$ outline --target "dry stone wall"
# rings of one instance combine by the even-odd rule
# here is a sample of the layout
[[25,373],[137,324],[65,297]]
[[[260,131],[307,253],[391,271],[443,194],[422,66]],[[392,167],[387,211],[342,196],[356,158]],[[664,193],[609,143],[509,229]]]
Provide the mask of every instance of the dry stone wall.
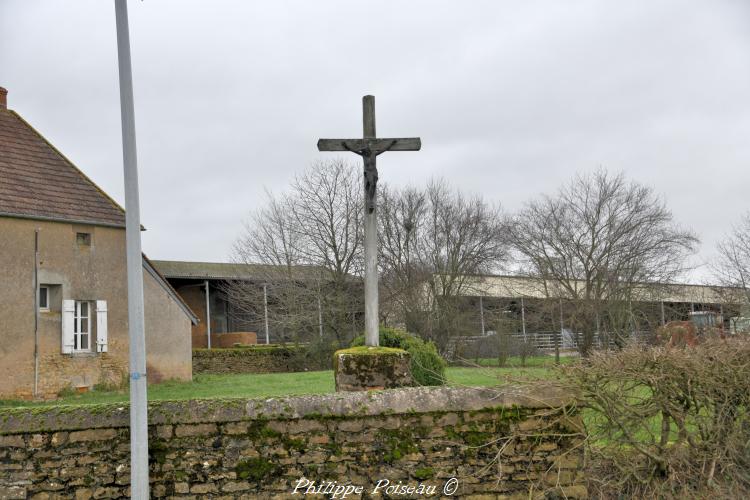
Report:
[[[540,386],[528,388],[508,387],[501,390],[461,388],[411,388],[362,393],[343,393],[262,400],[213,400],[157,403],[150,406],[149,453],[152,498],[333,498],[401,498],[444,497],[448,494],[460,498],[582,498],[587,495],[580,469],[582,457],[580,427],[577,417],[569,415],[569,397],[555,388]],[[94,407],[64,407],[0,410],[0,498],[17,499],[88,498],[120,498],[129,496],[128,406],[107,405]]]
[[203,373],[214,374],[295,372],[306,371],[305,360],[305,347],[285,346],[259,346],[253,347],[193,349],[193,374]]

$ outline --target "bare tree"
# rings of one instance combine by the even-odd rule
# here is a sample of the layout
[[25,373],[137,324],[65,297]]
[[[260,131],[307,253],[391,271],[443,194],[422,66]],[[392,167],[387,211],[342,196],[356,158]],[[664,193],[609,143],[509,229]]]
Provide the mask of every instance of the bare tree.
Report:
[[257,269],[257,278],[229,283],[226,291],[240,313],[258,322],[265,301],[268,297],[268,316],[276,338],[307,340],[324,338],[342,346],[359,331],[362,307],[356,291],[360,286],[357,279],[362,266],[362,231],[361,192],[359,169],[342,160],[316,163],[295,178],[288,193],[278,196],[269,193],[267,204],[251,215],[234,247],[234,261]]
[[747,305],[750,301],[750,211],[742,216],[740,223],[732,227],[731,231],[717,246],[718,258],[712,265],[714,274],[722,285],[734,288],[735,296],[730,298],[732,302]]
[[345,281],[352,275],[359,275],[363,266],[362,259],[363,230],[361,174],[359,168],[341,159],[336,159],[328,162],[316,162],[301,174],[296,176],[292,184],[293,201],[289,205],[294,221],[293,227],[300,242],[299,249],[304,262],[323,267],[334,281]]
[[390,323],[402,322],[408,331],[416,332],[422,315],[428,308],[428,303],[425,285],[432,275],[431,270],[422,263],[419,257],[419,236],[422,232],[426,213],[428,209],[425,196],[422,191],[412,188],[397,190],[384,186],[380,190],[379,213],[379,236],[380,250],[379,254],[381,291],[380,298],[382,303],[380,308],[383,321]]
[[409,329],[436,342],[439,348],[444,349],[451,337],[468,333],[469,318],[474,312],[467,309],[464,296],[472,294],[473,276],[496,270],[508,254],[502,236],[504,220],[499,207],[491,205],[478,196],[468,197],[451,189],[445,181],[431,181],[424,191],[413,189],[397,190],[385,187],[381,192],[380,213],[381,254],[385,309],[394,311]]
[[698,240],[692,233],[677,226],[663,201],[648,187],[626,180],[623,174],[615,175],[600,170],[590,175],[578,175],[554,196],[546,196],[528,203],[513,219],[508,232],[520,262],[522,273],[535,280],[546,297],[561,299],[565,310],[567,327],[584,334],[579,347],[584,354],[591,348],[595,331],[607,330],[613,333],[619,345],[635,327],[633,306],[649,300],[658,300],[660,286],[674,281],[685,269],[686,257],[695,250]]

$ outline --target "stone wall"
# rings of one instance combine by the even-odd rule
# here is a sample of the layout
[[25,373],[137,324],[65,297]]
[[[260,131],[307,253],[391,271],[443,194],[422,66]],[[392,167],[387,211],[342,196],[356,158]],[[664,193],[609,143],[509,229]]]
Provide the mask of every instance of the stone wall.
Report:
[[208,349],[193,349],[193,367],[194,373],[211,373],[215,374],[230,373],[269,373],[306,371],[306,366],[304,352],[304,347],[270,345],[272,346],[261,345],[256,347],[248,347]]
[[[534,497],[556,491],[561,499],[586,497],[581,471],[582,447],[578,420],[561,409],[571,400],[558,389],[540,386],[497,390],[464,388],[417,388],[258,400],[213,400],[156,403],[149,406],[151,497],[198,498],[289,498],[299,485],[298,493],[350,487],[356,491],[345,498],[371,498],[376,488],[392,497],[409,498],[417,495],[398,495],[385,487],[399,486],[429,492],[433,487],[437,497],[452,489],[459,498]],[[128,406],[107,405],[91,407],[63,407],[0,410],[0,498],[116,498],[128,495],[129,470]]]

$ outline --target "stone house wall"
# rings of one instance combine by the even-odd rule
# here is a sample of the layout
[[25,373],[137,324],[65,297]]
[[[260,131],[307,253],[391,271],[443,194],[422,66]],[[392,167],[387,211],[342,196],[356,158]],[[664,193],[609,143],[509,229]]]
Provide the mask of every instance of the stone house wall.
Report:
[[[91,387],[97,384],[117,385],[122,382],[128,366],[127,291],[124,229],[119,228],[5,217],[0,217],[0,267],[3,285],[0,289],[0,398],[32,398],[34,385],[34,233],[39,229],[39,284],[50,285],[50,309],[39,313],[39,395],[51,399],[63,388]],[[190,319],[175,300],[151,274],[144,269],[145,320],[148,364],[162,378],[191,379]],[[88,300],[106,300],[108,311],[108,352],[65,354],[61,352],[62,319],[61,306],[63,299]],[[90,233],[90,246],[77,245],[77,232]]]

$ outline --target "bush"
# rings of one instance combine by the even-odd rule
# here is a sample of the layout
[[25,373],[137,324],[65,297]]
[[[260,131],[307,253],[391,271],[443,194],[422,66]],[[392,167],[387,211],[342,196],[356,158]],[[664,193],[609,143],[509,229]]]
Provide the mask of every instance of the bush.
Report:
[[333,353],[340,348],[337,342],[326,339],[316,338],[306,346],[301,362],[308,370],[328,370],[332,369],[332,363]]
[[[446,381],[445,376],[446,363],[439,354],[434,343],[425,341],[418,337],[407,332],[380,326],[379,337],[380,346],[404,349],[411,354],[410,368],[413,378],[418,385],[427,386],[443,385]],[[365,345],[365,338],[363,334],[353,340],[351,347]]]
[[713,340],[692,348],[647,348],[631,347],[615,353],[593,353],[589,359],[560,369],[564,376],[580,394],[588,435],[589,455],[592,459],[589,490],[592,496],[640,498],[750,498],[750,345],[748,339],[735,338],[727,341]]

